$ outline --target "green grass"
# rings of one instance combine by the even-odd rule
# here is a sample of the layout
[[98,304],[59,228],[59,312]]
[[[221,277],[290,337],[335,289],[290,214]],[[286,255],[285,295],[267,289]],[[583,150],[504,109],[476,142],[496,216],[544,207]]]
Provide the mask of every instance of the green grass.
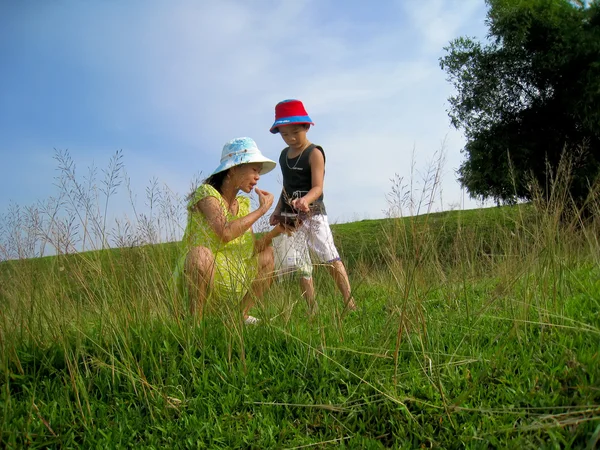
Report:
[[177,253],[175,243],[0,263],[0,343],[1,347],[0,444],[8,448],[86,447],[291,448],[306,446],[361,448],[595,448],[600,434],[600,269],[593,225],[583,229],[556,222],[554,215],[524,205],[334,225],[334,236],[348,266],[359,310],[342,318],[340,299],[324,269],[315,271],[320,314],[310,321],[294,279],[275,283],[256,312],[263,322],[257,327],[243,327],[239,321],[215,316],[196,324],[169,295],[168,281]]

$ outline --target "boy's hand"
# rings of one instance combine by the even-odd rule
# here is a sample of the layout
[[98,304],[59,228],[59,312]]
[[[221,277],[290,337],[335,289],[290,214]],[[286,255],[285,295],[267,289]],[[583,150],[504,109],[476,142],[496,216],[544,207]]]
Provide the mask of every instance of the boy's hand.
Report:
[[254,189],[258,196],[259,204],[259,209],[261,209],[264,215],[268,211],[272,204],[274,199],[273,194],[255,187]]
[[301,197],[292,201],[291,206],[298,210],[299,211],[304,212],[308,212],[310,211],[308,202],[306,201],[305,197]]

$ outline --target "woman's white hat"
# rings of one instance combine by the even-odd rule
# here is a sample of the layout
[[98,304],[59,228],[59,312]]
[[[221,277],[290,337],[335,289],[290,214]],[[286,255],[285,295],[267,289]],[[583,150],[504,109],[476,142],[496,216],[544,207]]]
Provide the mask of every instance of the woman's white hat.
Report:
[[242,137],[230,140],[223,147],[220,164],[211,175],[218,173],[238,165],[250,163],[262,163],[263,165],[260,174],[263,175],[271,171],[276,167],[276,163],[262,155],[254,140],[248,137]]

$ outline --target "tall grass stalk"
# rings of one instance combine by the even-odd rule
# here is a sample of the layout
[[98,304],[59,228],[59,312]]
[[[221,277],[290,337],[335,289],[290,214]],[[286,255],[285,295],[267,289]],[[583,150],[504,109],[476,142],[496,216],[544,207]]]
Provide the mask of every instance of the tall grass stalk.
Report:
[[[256,309],[263,324],[245,328],[239,314],[239,298],[214,300],[214,312],[199,322],[188,316],[188,306],[173,295],[170,284],[185,212],[182,199],[152,179],[145,195],[145,209],[138,208],[118,152],[110,161],[101,190],[96,191],[95,168],[79,181],[69,153],[59,153],[58,195],[29,209],[13,205],[0,222],[0,380],[0,443],[7,448],[60,446],[163,447],[290,447],[322,446],[424,448],[496,448],[583,447],[597,445],[600,407],[598,343],[600,339],[600,271],[598,264],[598,189],[592,188],[585,213],[568,199],[569,171],[567,163],[551,176],[549,196],[535,195],[532,203],[468,211],[432,212],[434,201],[440,194],[444,159],[442,150],[423,172],[413,167],[411,179],[393,178],[388,219],[334,225],[334,237],[349,271],[360,311],[343,317],[330,279],[320,267],[314,268],[321,313],[310,321],[295,279],[277,281]],[[108,221],[109,201],[121,187],[126,189],[134,211],[133,217]]]

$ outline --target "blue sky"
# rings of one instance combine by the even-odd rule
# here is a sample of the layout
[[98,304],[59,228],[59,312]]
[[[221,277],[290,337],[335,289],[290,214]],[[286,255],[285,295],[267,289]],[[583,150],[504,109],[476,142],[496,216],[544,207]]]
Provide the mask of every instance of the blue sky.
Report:
[[[327,0],[100,1],[53,1],[7,2],[0,3],[0,185],[0,215],[6,212],[10,202],[25,206],[54,194],[57,163],[53,158],[55,149],[68,149],[80,173],[92,164],[105,169],[112,154],[121,148],[133,191],[142,196],[152,177],[184,196],[195,174],[211,172],[218,164],[223,143],[237,136],[253,136],[265,155],[276,160],[283,145],[280,137],[269,133],[276,103],[284,98],[301,98],[316,125],[309,133],[309,139],[324,146],[327,155],[325,199],[331,222],[383,217],[391,179],[396,173],[408,180],[412,166],[424,168],[444,143],[446,158],[441,186],[443,192],[434,209],[479,206],[460,189],[454,174],[462,160],[463,135],[450,127],[446,111],[452,90],[437,62],[449,40],[462,35],[486,37],[484,0],[388,0],[379,2]],[[280,168],[263,177],[259,185],[277,195],[280,190]],[[112,203],[113,215],[127,208],[126,202]]]

